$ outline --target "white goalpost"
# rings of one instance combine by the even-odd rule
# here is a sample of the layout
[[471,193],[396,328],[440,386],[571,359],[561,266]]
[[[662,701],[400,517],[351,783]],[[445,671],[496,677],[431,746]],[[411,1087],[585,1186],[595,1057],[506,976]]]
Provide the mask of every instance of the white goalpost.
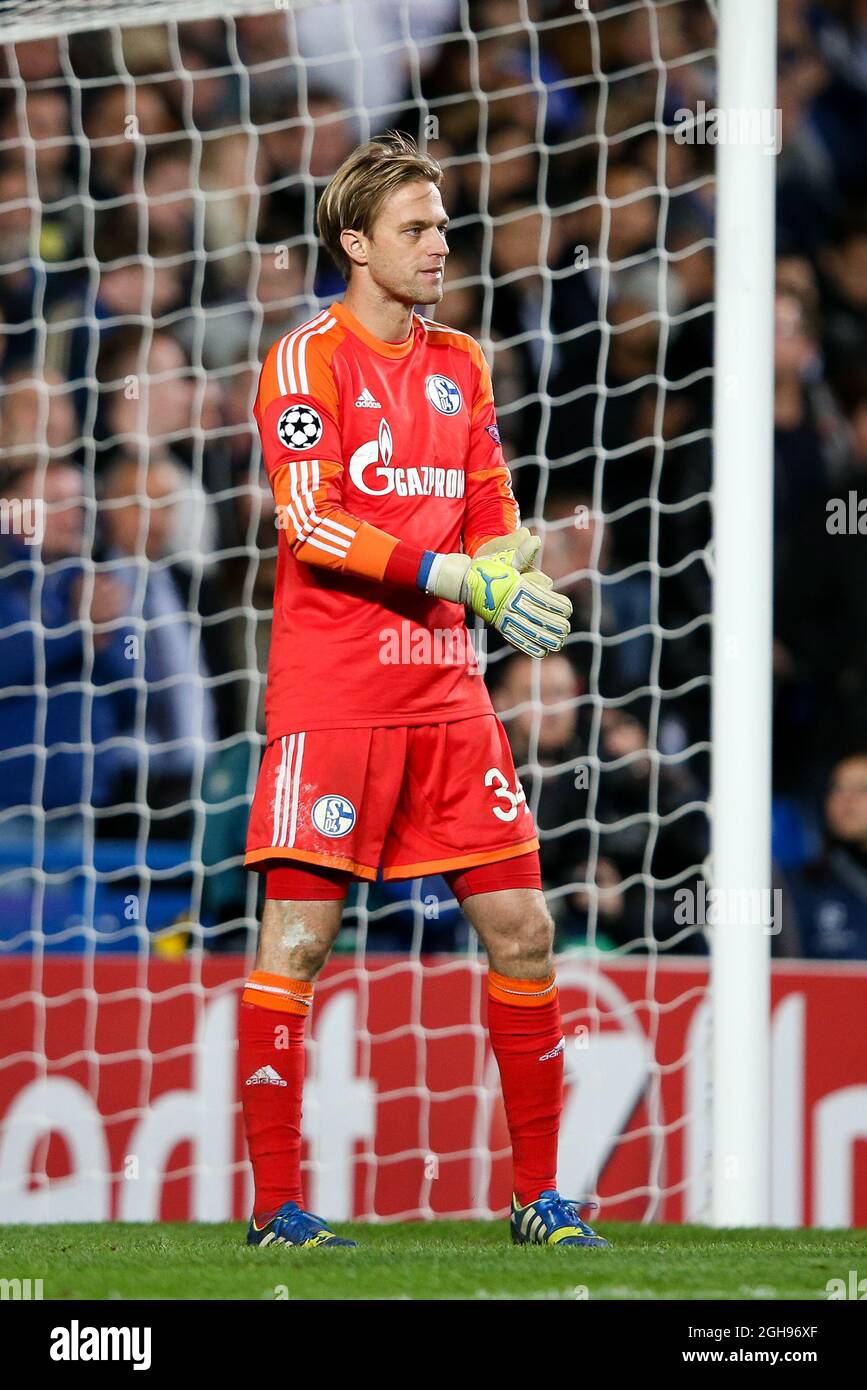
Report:
[[[713,771],[712,804],[714,886],[730,904],[745,890],[769,895],[771,886],[771,735],[773,395],[773,338],[775,169],[773,151],[758,143],[720,143],[717,152],[717,213],[715,314],[714,477]],[[770,927],[755,918],[744,924],[729,913],[712,931],[713,1084],[713,1220],[718,1226],[767,1225],[770,1211],[770,1027]],[[776,105],[776,6],[741,0],[719,0],[719,107],[722,112],[774,112]]]

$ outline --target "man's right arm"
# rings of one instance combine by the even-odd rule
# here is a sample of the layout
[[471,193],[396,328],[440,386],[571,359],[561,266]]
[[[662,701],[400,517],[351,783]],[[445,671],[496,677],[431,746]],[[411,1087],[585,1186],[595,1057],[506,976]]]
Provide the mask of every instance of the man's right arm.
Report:
[[275,499],[278,523],[296,557],[305,563],[364,578],[416,587],[424,551],[401,540],[345,510],[343,503],[343,468],[337,392],[329,364],[315,352],[306,352],[304,391],[288,393],[277,367],[278,344],[270,351],[263,366],[254,413],[260,433],[264,460]]

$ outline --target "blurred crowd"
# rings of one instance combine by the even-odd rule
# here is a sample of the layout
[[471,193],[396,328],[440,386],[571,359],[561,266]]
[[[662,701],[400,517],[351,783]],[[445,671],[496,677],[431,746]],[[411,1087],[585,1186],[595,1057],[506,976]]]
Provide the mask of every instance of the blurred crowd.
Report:
[[[487,677],[541,830],[543,870],[562,945],[704,952],[702,929],[677,926],[673,894],[701,876],[708,854],[714,150],[698,124],[690,141],[674,139],[678,112],[715,104],[714,17],[706,0],[652,6],[594,0],[591,17],[567,0],[530,0],[531,35],[518,0],[366,1],[363,27],[336,4],[18,42],[0,50],[0,495],[5,511],[42,503],[44,536],[0,535],[0,833],[25,861],[48,842],[85,836],[186,841],[206,869],[201,915],[225,941],[251,904],[240,855],[261,740],[276,532],[251,414],[259,363],[271,343],[344,289],[314,237],[315,200],[342,159],[359,141],[393,126],[409,131],[442,163],[451,252],[438,319],[480,339],[492,366],[500,429],[524,519],[544,536],[543,565],[575,603],[574,635],[564,655],[537,664],[489,643]],[[780,7],[775,422],[774,852],[787,913],[773,950],[793,956],[867,959],[867,200],[867,0],[789,0]],[[453,919],[433,916],[424,946],[454,944]],[[828,529],[832,499],[844,499],[855,526]],[[402,940],[382,886],[384,944]]]

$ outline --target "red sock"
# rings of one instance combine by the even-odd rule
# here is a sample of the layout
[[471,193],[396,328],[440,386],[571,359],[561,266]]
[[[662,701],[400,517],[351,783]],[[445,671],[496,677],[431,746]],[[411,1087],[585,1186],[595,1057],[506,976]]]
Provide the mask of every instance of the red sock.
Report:
[[239,1012],[239,1078],[245,1129],[255,1182],[254,1215],[259,1223],[290,1199],[303,1206],[300,1169],[302,1100],[305,1064],[304,1029],[313,994],[313,984],[254,970],[246,983]]
[[498,1063],[513,1154],[513,1189],[521,1207],[535,1200],[542,1191],[556,1189],[557,1151],[562,1100],[564,1048],[558,995],[554,975],[543,981],[516,980],[489,972],[488,1024],[492,1047]]

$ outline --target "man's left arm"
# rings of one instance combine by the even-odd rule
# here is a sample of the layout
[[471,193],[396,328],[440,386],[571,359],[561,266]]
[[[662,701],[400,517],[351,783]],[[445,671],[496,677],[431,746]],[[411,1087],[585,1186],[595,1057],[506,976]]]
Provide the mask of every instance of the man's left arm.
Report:
[[466,473],[466,499],[463,529],[464,552],[473,557],[480,547],[492,539],[508,535],[521,527],[519,509],[512,490],[510,475],[502,450],[496,418],[490,371],[481,349],[473,342],[472,359],[479,375],[471,410],[470,444]]

